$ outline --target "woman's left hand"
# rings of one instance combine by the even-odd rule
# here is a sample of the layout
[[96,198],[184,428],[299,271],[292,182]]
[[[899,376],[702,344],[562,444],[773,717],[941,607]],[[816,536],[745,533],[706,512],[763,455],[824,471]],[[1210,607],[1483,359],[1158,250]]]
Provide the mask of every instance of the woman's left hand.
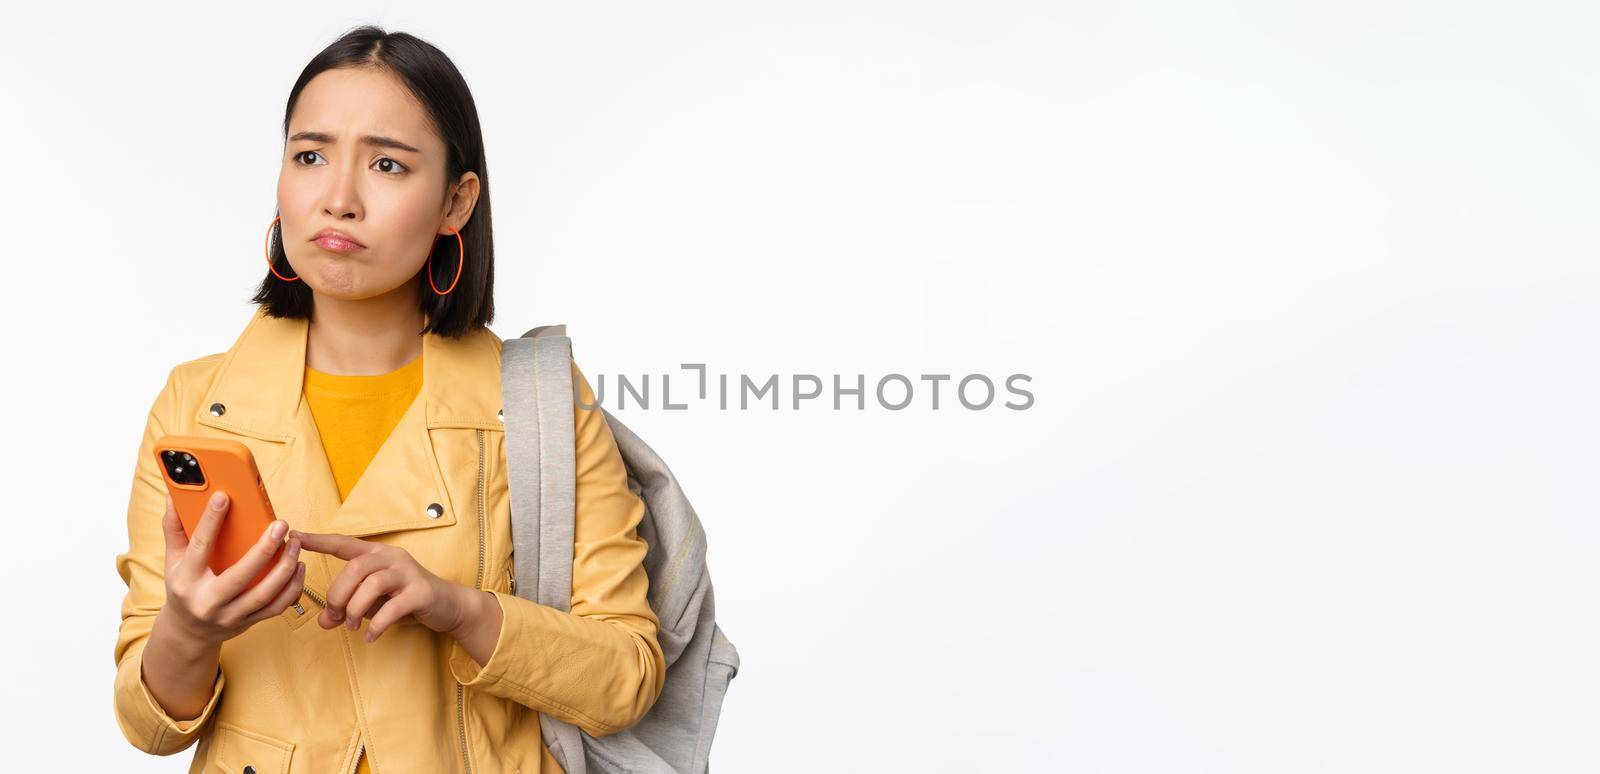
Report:
[[290,536],[299,538],[302,548],[339,557],[347,562],[328,590],[326,609],[318,616],[318,624],[329,630],[342,622],[352,631],[358,628],[363,617],[372,617],[364,640],[371,643],[396,621],[408,615],[431,630],[454,635],[468,629],[477,610],[468,595],[473,589],[438,577],[422,566],[404,549],[333,533],[311,533],[291,530]]

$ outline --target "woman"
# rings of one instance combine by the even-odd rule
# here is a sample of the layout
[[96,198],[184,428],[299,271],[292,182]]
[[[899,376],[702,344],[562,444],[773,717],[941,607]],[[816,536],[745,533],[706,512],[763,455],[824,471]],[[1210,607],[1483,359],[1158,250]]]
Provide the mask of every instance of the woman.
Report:
[[[459,72],[442,52],[415,37],[365,26],[347,33],[310,62],[290,93],[267,273],[254,299],[258,307],[230,350],[178,364],[154,402],[138,456],[128,514],[130,549],[116,560],[127,589],[116,651],[115,710],[125,737],[145,752],[168,756],[199,740],[191,771],[561,772],[540,738],[539,711],[601,736],[629,727],[651,709],[666,673],[637,530],[645,506],[628,488],[621,454],[588,385],[573,362],[577,469],[572,611],[537,605],[512,594],[510,514],[500,393],[500,339],[485,326],[492,318],[492,234],[483,146],[474,102]],[[176,516],[151,447],[165,433],[230,438],[252,449],[278,517],[249,555],[219,575],[206,569],[206,555],[228,506],[215,502],[189,537]],[[243,590],[286,539],[287,547],[262,584]]]

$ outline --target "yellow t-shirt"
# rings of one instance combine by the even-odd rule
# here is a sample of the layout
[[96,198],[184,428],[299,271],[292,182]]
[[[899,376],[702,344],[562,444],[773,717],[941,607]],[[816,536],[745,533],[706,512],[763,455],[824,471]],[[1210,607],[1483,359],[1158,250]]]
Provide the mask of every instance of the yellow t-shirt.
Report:
[[405,365],[388,373],[373,375],[339,375],[322,372],[307,366],[305,370],[304,390],[342,501],[353,489],[365,469],[417,396],[422,385],[422,359],[420,355]]
[[[371,460],[416,398],[423,384],[422,357],[418,356],[406,365],[388,373],[373,375],[336,375],[305,367],[304,392],[323,444],[341,500],[347,497]],[[371,774],[366,756],[361,754],[357,774]]]

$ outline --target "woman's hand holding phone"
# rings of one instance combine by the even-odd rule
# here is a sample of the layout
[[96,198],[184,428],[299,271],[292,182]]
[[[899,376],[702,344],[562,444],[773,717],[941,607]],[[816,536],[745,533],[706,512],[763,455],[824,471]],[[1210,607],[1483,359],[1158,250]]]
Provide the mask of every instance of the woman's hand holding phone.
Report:
[[247,553],[218,575],[207,564],[229,507],[225,494],[219,504],[215,498],[208,504],[191,538],[187,534],[169,493],[162,522],[166,548],[165,565],[166,604],[160,608],[141,656],[141,675],[153,698],[177,721],[197,718],[203,711],[218,676],[221,643],[240,634],[259,621],[278,615],[302,594],[306,564],[298,561],[299,540],[292,540],[270,572],[253,587],[246,588],[280,549],[288,522],[274,519]]
[[217,647],[258,622],[279,615],[303,593],[305,563],[298,561],[300,542],[292,538],[273,568],[255,588],[246,587],[278,552],[289,524],[281,519],[274,520],[247,553],[219,575],[208,568],[208,558],[220,532],[229,507],[226,495],[219,493],[208,504],[191,537],[187,536],[171,497],[167,496],[163,527],[166,545],[165,578],[167,601],[157,616],[169,616],[170,625],[194,646]]

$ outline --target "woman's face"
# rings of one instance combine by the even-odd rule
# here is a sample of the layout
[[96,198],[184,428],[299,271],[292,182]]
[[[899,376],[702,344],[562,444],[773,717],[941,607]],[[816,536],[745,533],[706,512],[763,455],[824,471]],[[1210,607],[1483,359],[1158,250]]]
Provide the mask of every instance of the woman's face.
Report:
[[[303,89],[292,113],[277,190],[283,246],[292,269],[315,293],[346,300],[366,299],[395,291],[416,292],[412,281],[425,263],[438,234],[454,243],[447,226],[463,227],[476,200],[477,178],[471,171],[446,186],[446,153],[442,140],[433,132],[424,109],[395,77],[384,70],[340,68],[319,73]],[[327,228],[342,232],[355,243],[317,237]],[[440,270],[447,283],[456,266]]]

